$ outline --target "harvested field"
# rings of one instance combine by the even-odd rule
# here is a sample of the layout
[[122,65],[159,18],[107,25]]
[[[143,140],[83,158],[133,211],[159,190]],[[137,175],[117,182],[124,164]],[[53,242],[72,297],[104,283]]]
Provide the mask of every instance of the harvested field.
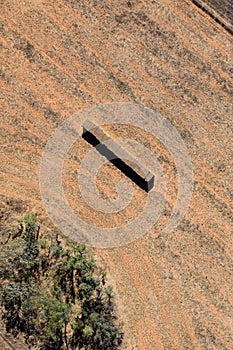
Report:
[[27,349],[25,345],[17,339],[12,336],[9,336],[4,330],[0,329],[0,346],[1,350],[17,350],[15,349],[25,350]]
[[223,26],[229,33],[233,34],[233,4],[231,0],[222,0],[220,1],[216,0],[192,0],[194,4],[201,8],[208,14],[213,18],[217,21],[216,22]]
[[[132,350],[207,350],[232,350],[233,336],[232,288],[233,278],[232,206],[233,202],[232,153],[233,149],[232,92],[232,35],[190,0],[129,1],[97,0],[33,0],[6,0],[2,2],[1,21],[1,85],[2,95],[1,128],[1,198],[3,203],[16,202],[37,211],[44,226],[53,227],[41,200],[39,184],[39,169],[42,152],[50,135],[59,124],[76,112],[100,103],[119,102],[132,102],[141,104],[159,112],[177,129],[187,145],[192,162],[194,175],[194,190],[189,209],[182,223],[170,235],[163,231],[175,203],[177,191],[176,170],[171,155],[159,141],[135,128],[108,128],[112,137],[131,137],[144,144],[155,154],[164,172],[167,185],[166,207],[156,225],[143,237],[123,247],[108,249],[94,249],[94,253],[99,264],[105,267],[115,291],[119,316],[124,323],[125,337],[123,349]],[[146,200],[146,193],[135,186],[132,201],[124,213],[107,215],[95,212],[83,202],[77,183],[76,172],[80,165],[80,160],[91,147],[83,139],[74,145],[64,163],[64,189],[67,199],[74,210],[82,218],[101,227],[118,225],[137,216]],[[125,176],[108,163],[97,176],[97,185],[105,198],[116,198],[115,184]]]

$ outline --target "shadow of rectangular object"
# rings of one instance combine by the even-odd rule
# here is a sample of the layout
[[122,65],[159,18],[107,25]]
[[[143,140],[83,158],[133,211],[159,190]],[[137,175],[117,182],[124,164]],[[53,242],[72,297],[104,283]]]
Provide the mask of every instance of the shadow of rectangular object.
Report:
[[[90,121],[86,120],[83,125],[83,130],[82,137],[89,143],[94,146],[99,153],[104,156],[121,171],[144,191],[149,192],[153,188],[154,184],[154,175],[147,170],[142,165],[138,166],[137,161],[122,147],[115,141],[110,138],[103,130]],[[106,146],[105,143],[106,141],[108,141]]]

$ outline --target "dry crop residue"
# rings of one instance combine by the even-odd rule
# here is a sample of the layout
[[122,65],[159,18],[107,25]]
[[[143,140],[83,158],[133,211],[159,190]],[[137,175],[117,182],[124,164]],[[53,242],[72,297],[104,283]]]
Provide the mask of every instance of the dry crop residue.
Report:
[[[5,0],[2,5],[1,18],[1,53],[2,57],[1,84],[3,99],[1,128],[1,194],[3,199],[12,198],[28,203],[39,212],[42,222],[51,225],[42,205],[39,188],[39,165],[43,148],[52,131],[63,121],[79,110],[101,103],[116,101],[132,101],[157,110],[175,126],[186,142],[193,164],[195,187],[190,207],[184,220],[175,231],[168,235],[163,230],[175,201],[177,188],[173,159],[166,149],[151,136],[145,135],[138,130],[110,129],[112,136],[132,136],[147,143],[157,156],[164,170],[168,186],[166,209],[155,227],[141,239],[124,247],[107,250],[96,250],[95,255],[106,268],[117,295],[118,312],[125,325],[125,350],[184,349],[231,349],[232,343],[232,247],[232,159],[231,50],[231,35],[189,0],[131,1],[41,0],[29,1]],[[136,188],[133,200],[124,215],[89,215],[90,211],[81,198],[74,173],[80,165],[78,159],[83,156],[89,147],[83,139],[71,149],[64,167],[64,186],[67,198],[80,216],[94,218],[98,225],[118,224],[136,215],[145,199],[145,193]],[[102,169],[102,176],[97,177],[97,183],[105,196],[115,197],[114,184],[123,175],[109,165]]]

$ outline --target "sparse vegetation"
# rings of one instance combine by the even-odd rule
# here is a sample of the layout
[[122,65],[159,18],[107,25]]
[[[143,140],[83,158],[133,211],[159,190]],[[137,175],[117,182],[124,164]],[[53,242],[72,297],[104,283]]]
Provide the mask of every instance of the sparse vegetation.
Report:
[[106,286],[106,272],[98,272],[95,261],[86,247],[75,244],[62,243],[57,233],[52,237],[47,236],[40,239],[40,228],[36,221],[36,215],[27,215],[19,224],[17,234],[5,244],[0,247],[0,298],[2,319],[7,330],[15,335],[20,333],[24,335],[25,340],[29,347],[37,346],[41,349],[58,349],[111,350],[118,349],[122,342],[123,334],[121,328],[117,323],[113,299],[112,286]]

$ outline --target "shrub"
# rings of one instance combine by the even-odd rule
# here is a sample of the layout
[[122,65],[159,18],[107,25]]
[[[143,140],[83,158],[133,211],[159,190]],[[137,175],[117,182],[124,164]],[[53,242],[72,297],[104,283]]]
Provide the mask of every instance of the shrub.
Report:
[[42,349],[94,349],[111,350],[118,349],[122,343],[123,335],[121,328],[117,323],[117,318],[115,314],[112,290],[112,286],[106,286],[106,273],[102,272],[98,275],[95,260],[85,246],[76,244],[62,244],[57,235],[55,240],[51,241],[50,237],[44,235],[43,240],[39,238],[40,227],[37,222],[35,215],[26,215],[19,225],[18,232],[14,239],[1,246],[0,253],[0,300],[2,312],[2,318],[7,330],[15,334],[23,333],[27,343],[35,344]]

